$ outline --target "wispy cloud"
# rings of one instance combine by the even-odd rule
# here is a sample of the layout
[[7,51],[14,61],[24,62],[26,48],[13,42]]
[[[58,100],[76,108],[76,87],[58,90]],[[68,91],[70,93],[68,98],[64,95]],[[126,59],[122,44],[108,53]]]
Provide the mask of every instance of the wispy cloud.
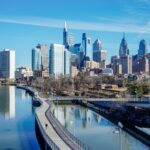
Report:
[[[137,33],[145,33],[149,34],[150,32],[150,26],[149,22],[145,24],[142,25],[135,22],[136,23],[132,22],[130,24],[130,21],[126,22],[121,22],[113,20],[110,21],[110,23],[108,19],[107,22],[87,22],[81,21],[69,20],[67,21],[69,29],[84,30],[100,31],[115,32],[120,32]],[[44,27],[59,28],[63,28],[65,20],[57,19],[39,18],[27,18],[21,17],[19,18],[16,17],[12,18],[0,18],[0,22],[3,23],[9,23],[25,25],[39,26]]]
[[150,0],[136,0],[139,2],[143,3],[150,4]]

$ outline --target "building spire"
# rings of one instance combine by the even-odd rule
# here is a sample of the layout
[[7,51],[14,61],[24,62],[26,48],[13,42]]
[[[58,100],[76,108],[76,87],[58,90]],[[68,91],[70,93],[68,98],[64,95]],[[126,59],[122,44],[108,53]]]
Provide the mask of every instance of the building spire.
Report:
[[64,24],[64,28],[67,32],[67,24],[65,20]]

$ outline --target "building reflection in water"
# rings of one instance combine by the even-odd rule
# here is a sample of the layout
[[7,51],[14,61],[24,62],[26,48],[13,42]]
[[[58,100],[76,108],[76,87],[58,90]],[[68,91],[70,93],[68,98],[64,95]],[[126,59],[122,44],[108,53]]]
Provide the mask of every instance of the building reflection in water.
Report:
[[53,112],[56,117],[61,123],[61,124],[67,128],[72,128],[77,125],[76,122],[78,119],[78,124],[80,122],[83,128],[87,128],[91,126],[93,126],[93,122],[95,125],[107,126],[111,126],[111,123],[105,119],[104,119],[99,115],[86,108],[82,108],[74,106],[66,107],[68,106],[60,106],[55,105]]
[[143,145],[141,145],[137,146],[137,141],[131,136],[114,125],[106,119],[104,118],[100,115],[86,108],[78,106],[68,105],[55,105],[53,111],[52,111],[61,124],[64,126],[74,135],[80,140],[84,143],[96,150],[102,149],[105,147],[110,150],[129,150],[136,149],[140,150],[139,146],[143,147]]
[[6,120],[13,119],[15,118],[15,87],[13,86],[0,86],[0,113],[2,113],[2,116],[3,114]]

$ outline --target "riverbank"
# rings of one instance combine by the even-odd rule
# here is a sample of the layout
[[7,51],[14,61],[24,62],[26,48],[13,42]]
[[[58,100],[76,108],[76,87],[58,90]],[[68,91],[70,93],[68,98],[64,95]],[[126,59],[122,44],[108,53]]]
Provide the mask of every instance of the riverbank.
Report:
[[34,102],[35,101],[39,101],[41,104],[41,105],[36,111],[36,118],[35,116],[36,122],[37,127],[38,125],[38,130],[42,136],[44,143],[45,141],[46,149],[63,150],[77,150],[75,149],[82,150],[88,150],[87,146],[85,146],[82,142],[77,139],[71,134],[65,130],[64,129],[57,119],[52,115],[50,110],[52,102],[46,99],[40,97],[36,91],[26,86],[17,86],[17,87],[25,90],[30,93],[33,97]]

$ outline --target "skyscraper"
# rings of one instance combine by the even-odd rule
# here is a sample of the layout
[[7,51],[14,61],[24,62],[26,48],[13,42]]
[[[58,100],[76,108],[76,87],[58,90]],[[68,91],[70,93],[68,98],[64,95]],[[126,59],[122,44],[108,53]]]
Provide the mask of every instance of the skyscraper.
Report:
[[63,44],[65,47],[66,49],[68,45],[68,34],[66,22],[65,23],[63,33]]
[[83,47],[81,43],[77,44],[74,45],[72,53],[77,55],[78,62],[78,66],[76,67],[80,68],[83,67],[83,63],[84,57]]
[[141,40],[139,44],[138,57],[140,57],[146,54],[147,52],[147,45],[145,40],[143,40],[145,39]]
[[120,58],[120,63],[122,66],[122,74],[132,74],[132,56],[128,55],[121,55]]
[[93,60],[97,62],[107,61],[106,60],[106,52],[107,51],[103,50],[102,42],[98,39],[93,43]]
[[74,44],[74,38],[73,34],[68,32],[67,27],[66,21],[64,27],[63,32],[63,45],[64,45],[66,49],[70,49],[70,46],[71,48]]
[[129,55],[129,51],[127,42],[125,38],[125,35],[124,35],[121,42],[119,51],[119,55]]
[[4,50],[0,52],[0,78],[13,79],[15,79],[15,51],[7,49],[4,49]]
[[41,50],[38,48],[34,48],[36,49],[32,49],[32,70],[35,71],[41,71],[41,64],[42,66],[41,61]]
[[112,56],[111,59],[111,65],[113,70],[113,74],[116,75],[122,74],[122,66],[120,62],[120,57],[118,56]]
[[64,66],[65,62],[64,64],[64,57],[65,59],[64,54],[65,50],[65,46],[60,44],[51,44],[49,54],[49,71],[50,75],[52,75],[56,78],[60,76],[58,75],[64,75],[64,69],[65,71]]
[[48,54],[49,56],[48,51],[48,46],[45,44],[38,44],[36,48],[39,49],[40,49],[41,53],[41,69],[43,70],[48,69],[49,64],[47,63],[49,63],[48,58]]
[[70,73],[71,59],[71,52],[69,50],[65,49],[64,54],[64,75],[68,75],[69,77]]
[[83,33],[82,38],[82,43],[84,54],[84,55],[90,59],[91,60],[93,60],[93,56],[92,49],[91,40],[90,36],[86,33]]

